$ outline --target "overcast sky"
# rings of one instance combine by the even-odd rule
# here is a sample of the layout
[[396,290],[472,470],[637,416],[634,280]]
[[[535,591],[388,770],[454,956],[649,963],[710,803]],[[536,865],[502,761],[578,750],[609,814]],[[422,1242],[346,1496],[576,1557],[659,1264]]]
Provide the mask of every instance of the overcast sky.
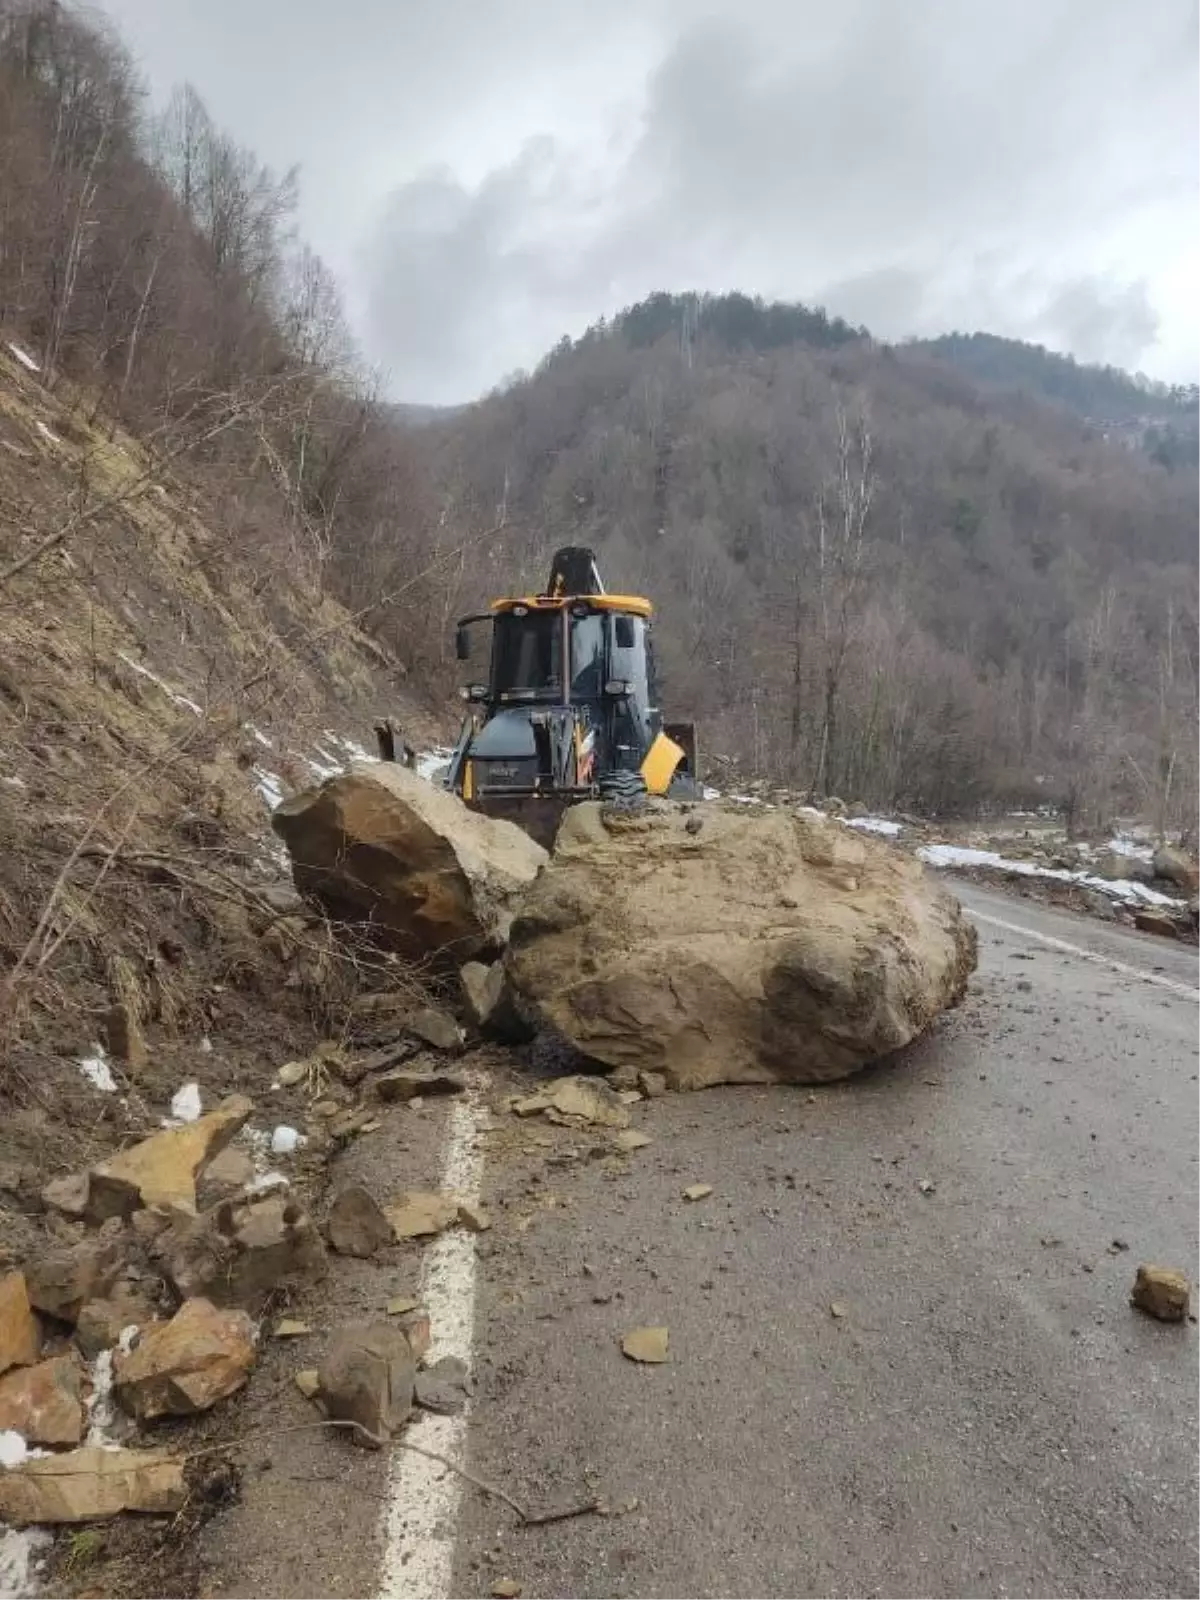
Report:
[[303,234],[337,272],[361,346],[398,398],[445,403],[473,397],[593,320],[656,289],[738,289],[818,304],[887,338],[978,327],[1176,380],[1195,381],[1200,343],[1197,10],[1195,0],[338,0],[105,0],[104,6],[142,66],[156,101],[184,78],[194,83],[218,121],[277,168],[301,164]]

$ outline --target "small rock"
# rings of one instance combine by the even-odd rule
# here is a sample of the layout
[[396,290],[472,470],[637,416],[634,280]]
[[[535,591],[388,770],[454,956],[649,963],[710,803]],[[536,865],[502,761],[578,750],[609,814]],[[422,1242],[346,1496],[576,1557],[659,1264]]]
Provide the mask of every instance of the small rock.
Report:
[[464,1362],[454,1356],[446,1356],[416,1374],[414,1391],[415,1403],[423,1409],[442,1415],[454,1415],[460,1413],[465,1407],[470,1395],[468,1370]]
[[123,1330],[131,1326],[145,1328],[158,1323],[157,1308],[149,1300],[126,1285],[118,1285],[109,1296],[88,1301],[79,1311],[75,1333],[76,1343],[89,1360],[116,1345]]
[[243,1194],[254,1182],[256,1173],[253,1160],[247,1152],[230,1146],[219,1153],[203,1171],[197,1182],[197,1204],[205,1209],[222,1201]]
[[569,1076],[553,1080],[536,1094],[517,1101],[513,1104],[513,1111],[520,1116],[551,1112],[587,1123],[625,1129],[629,1124],[629,1113],[619,1094],[602,1078],[582,1076]]
[[1143,1264],[1138,1267],[1130,1301],[1131,1305],[1159,1321],[1180,1322],[1187,1318],[1190,1302],[1190,1284],[1185,1274],[1178,1270],[1150,1264]]
[[195,1219],[179,1219],[156,1244],[155,1254],[172,1286],[183,1300],[201,1296],[221,1305],[238,1306],[258,1314],[273,1292],[286,1283],[318,1278],[328,1269],[323,1243],[312,1221],[299,1205],[278,1194],[227,1202]]
[[936,1185],[930,1178],[922,1178],[918,1183],[917,1187],[922,1194],[928,1195],[936,1192]]
[[848,1309],[844,1303],[836,1301],[830,1303],[829,1309],[831,1317],[837,1320],[845,1319],[849,1314]]
[[369,1053],[350,1056],[339,1055],[335,1058],[327,1058],[327,1063],[341,1082],[350,1088],[355,1086],[368,1076],[384,1072],[399,1066],[417,1054],[420,1047],[418,1041],[411,1039],[392,1040],[386,1047]]
[[136,1074],[146,1066],[147,1048],[139,1020],[132,1006],[125,1002],[116,1002],[109,1007],[105,1019],[106,1040],[109,1053],[112,1057],[125,1063]]
[[1139,908],[1134,910],[1134,926],[1140,931],[1176,940],[1179,936],[1179,931],[1175,921],[1167,912],[1154,908]]
[[702,829],[704,820],[700,815],[692,814],[686,820],[684,824],[685,830],[689,835],[697,835]]
[[86,1212],[91,1180],[86,1172],[61,1177],[48,1182],[41,1191],[41,1198],[47,1210],[56,1212],[72,1220],[81,1220]]
[[326,1229],[331,1247],[339,1254],[367,1259],[393,1240],[392,1226],[383,1210],[368,1189],[360,1184],[352,1184],[341,1189],[333,1201]]
[[523,1593],[522,1585],[513,1578],[504,1577],[498,1579],[493,1582],[490,1593],[494,1600],[519,1600]]
[[638,1069],[633,1064],[622,1064],[614,1068],[607,1076],[607,1080],[611,1087],[618,1092],[638,1088]]
[[403,1102],[428,1095],[459,1094],[467,1089],[467,1081],[460,1073],[430,1071],[413,1068],[401,1068],[384,1074],[375,1080],[374,1087],[380,1099],[389,1102]]
[[460,1201],[457,1210],[457,1221],[471,1232],[478,1233],[488,1231],[492,1225],[491,1218],[483,1206],[472,1202]]
[[638,1073],[638,1086],[644,1096],[648,1099],[660,1098],[668,1092],[668,1083],[665,1075],[656,1071],[644,1070]]
[[237,1391],[246,1381],[255,1360],[254,1324],[245,1312],[218,1308],[205,1299],[188,1300],[170,1321],[149,1331],[134,1350],[114,1357],[114,1393],[121,1407],[143,1422],[165,1415],[188,1415],[203,1411]]
[[0,1375],[12,1368],[30,1366],[39,1360],[41,1346],[41,1333],[31,1307],[25,1277],[21,1272],[12,1272],[0,1277]]
[[430,1314],[424,1306],[416,1304],[404,1312],[396,1314],[396,1325],[406,1338],[415,1359],[418,1363],[424,1359],[430,1349],[432,1340]]
[[112,1237],[86,1239],[73,1246],[46,1251],[25,1266],[25,1281],[30,1304],[36,1309],[65,1322],[74,1323],[84,1302],[107,1294],[120,1273],[120,1253],[118,1241]]
[[695,1202],[708,1197],[713,1193],[713,1185],[697,1183],[687,1186],[682,1192],[682,1196],[686,1201]]
[[387,1314],[391,1316],[401,1316],[416,1309],[420,1303],[416,1298],[405,1296],[393,1298],[387,1302],[386,1309]]
[[669,1329],[661,1326],[648,1326],[634,1329],[624,1336],[621,1343],[623,1352],[629,1359],[642,1364],[661,1364],[669,1360]]
[[640,1089],[633,1088],[618,1091],[618,1096],[622,1104],[627,1106],[640,1103],[643,1097]]
[[503,963],[497,962],[489,967],[479,962],[469,962],[460,970],[460,983],[466,1014],[480,1034],[506,1044],[515,1045],[529,1042],[534,1031],[523,1015],[508,983]]
[[294,1374],[293,1379],[294,1383],[306,1399],[314,1399],[320,1386],[318,1369],[302,1369]]
[[273,1336],[278,1339],[293,1339],[307,1336],[312,1333],[312,1328],[308,1323],[297,1319],[284,1318],[275,1324],[273,1331]]
[[653,1143],[652,1137],[638,1130],[630,1129],[617,1131],[613,1138],[613,1145],[620,1151],[627,1154],[643,1148]]
[[403,1332],[391,1324],[347,1328],[336,1335],[319,1369],[317,1395],[329,1418],[357,1423],[353,1436],[358,1443],[376,1448],[397,1432],[412,1411],[416,1370],[412,1349]]
[[77,1356],[72,1353],[26,1367],[16,1368],[0,1379],[0,1431],[11,1429],[21,1434],[28,1443],[40,1445],[71,1445],[80,1443],[84,1435],[86,1414],[82,1390],[84,1370]]
[[243,1096],[233,1096],[212,1112],[190,1124],[161,1131],[91,1170],[87,1218],[98,1222],[114,1216],[126,1217],[141,1207],[196,1212],[196,1175],[230,1142],[254,1110],[252,1102]]
[[289,1061],[280,1067],[276,1075],[276,1079],[280,1086],[286,1088],[293,1087],[301,1083],[306,1077],[309,1071],[309,1064],[304,1061]]
[[405,1023],[406,1030],[435,1049],[457,1053],[463,1048],[464,1038],[462,1030],[457,1022],[449,1013],[433,1007],[422,1007],[407,1017]]
[[455,1200],[437,1193],[410,1190],[384,1209],[395,1239],[400,1240],[436,1235],[455,1223],[458,1215],[458,1206]]
[[373,1121],[374,1114],[369,1108],[361,1107],[343,1112],[330,1120],[328,1125],[330,1137],[342,1142],[363,1131],[366,1126]]
[[69,1453],[28,1460],[18,1467],[0,1473],[0,1518],[15,1525],[93,1522],[128,1510],[168,1516],[181,1510],[186,1498],[183,1459],[155,1452],[85,1447]]

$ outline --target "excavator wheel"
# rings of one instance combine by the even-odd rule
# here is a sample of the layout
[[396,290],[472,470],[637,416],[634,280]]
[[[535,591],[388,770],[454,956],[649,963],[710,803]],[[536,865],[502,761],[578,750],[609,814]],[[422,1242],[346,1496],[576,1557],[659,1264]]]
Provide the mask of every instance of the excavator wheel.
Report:
[[611,804],[627,804],[632,805],[642,800],[647,792],[645,783],[639,772],[625,769],[619,769],[602,774],[599,780],[599,789],[601,800]]

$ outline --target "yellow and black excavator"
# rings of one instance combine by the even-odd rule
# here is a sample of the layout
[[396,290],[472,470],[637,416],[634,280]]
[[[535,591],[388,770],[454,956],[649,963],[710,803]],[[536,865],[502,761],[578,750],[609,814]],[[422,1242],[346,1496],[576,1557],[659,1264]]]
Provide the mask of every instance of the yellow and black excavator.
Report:
[[455,651],[460,662],[471,659],[471,628],[491,624],[489,681],[469,684],[460,691],[469,708],[443,781],[473,809],[512,820],[546,845],[551,842],[566,805],[593,797],[632,806],[647,794],[696,799],[699,793],[694,725],[663,722],[659,708],[651,631],[652,605],[642,597],[606,593],[591,549],[569,546],[556,552],[545,594],[493,600],[488,611],[459,619]]

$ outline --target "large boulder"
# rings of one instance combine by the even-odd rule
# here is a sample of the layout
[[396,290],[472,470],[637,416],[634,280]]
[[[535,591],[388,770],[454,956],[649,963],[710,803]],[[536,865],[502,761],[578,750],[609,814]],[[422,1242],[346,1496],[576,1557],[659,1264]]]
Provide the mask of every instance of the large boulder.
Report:
[[1189,895],[1194,895],[1200,885],[1200,871],[1195,860],[1183,848],[1163,843],[1155,850],[1152,863],[1155,876],[1170,882]]
[[434,954],[462,963],[484,950],[504,945],[516,900],[546,862],[546,852],[517,826],[469,811],[457,797],[395,763],[358,766],[286,801],[273,812],[272,826],[289,848],[297,890],[318,900],[336,920],[371,923],[376,933],[404,955],[418,959]]
[[910,856],[817,815],[704,807],[702,828],[692,832],[676,808],[654,808],[630,817],[587,803],[567,813],[549,866],[530,889],[512,931],[507,963],[513,984],[525,1001],[585,1054],[603,1063],[661,1072],[674,1088],[698,1088],[722,1082],[816,1082],[841,1078],[911,1042],[945,1009],[960,1001],[977,960],[976,935],[959,906]]

